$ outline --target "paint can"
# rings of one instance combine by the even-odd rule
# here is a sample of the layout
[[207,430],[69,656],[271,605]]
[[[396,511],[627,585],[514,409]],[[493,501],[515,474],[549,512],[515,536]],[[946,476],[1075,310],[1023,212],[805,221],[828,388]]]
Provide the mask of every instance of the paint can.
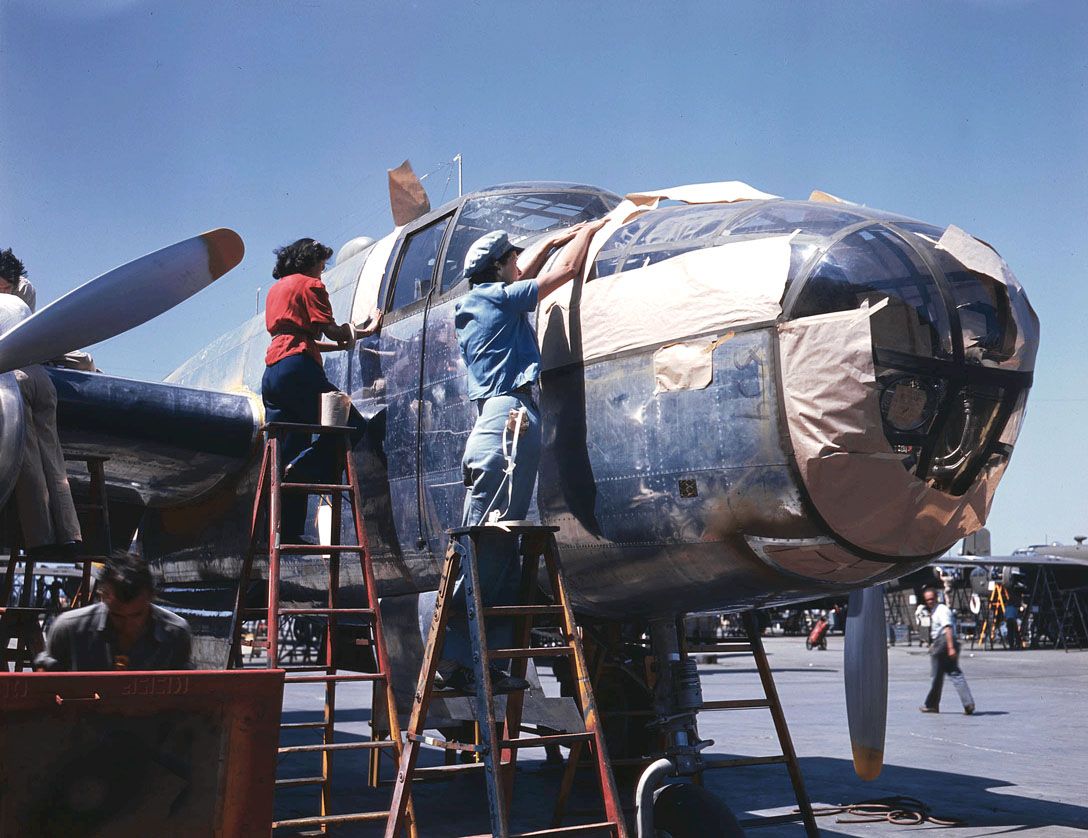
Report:
[[342,392],[334,391],[321,394],[321,414],[320,423],[324,426],[346,426],[350,415],[351,401],[349,396]]

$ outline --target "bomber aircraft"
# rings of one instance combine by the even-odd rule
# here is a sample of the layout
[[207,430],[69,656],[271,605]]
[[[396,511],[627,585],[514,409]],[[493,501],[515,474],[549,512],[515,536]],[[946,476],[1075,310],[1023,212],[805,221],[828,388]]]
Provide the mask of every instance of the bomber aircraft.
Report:
[[[785,200],[732,180],[628,194],[572,183],[512,183],[473,192],[432,210],[420,200],[414,211],[394,202],[395,229],[383,238],[349,241],[324,277],[337,317],[360,322],[375,308],[384,313],[380,328],[349,351],[325,355],[326,372],[367,418],[367,432],[353,453],[363,479],[364,511],[386,623],[418,636],[417,612],[433,599],[449,527],[459,525],[464,491],[460,456],[475,418],[454,334],[454,304],[468,289],[461,270],[468,245],[485,232],[502,228],[523,246],[548,231],[608,215],[592,244],[584,276],[539,303],[536,323],[543,359],[539,395],[545,437],[534,515],[555,527],[568,584],[581,617],[620,628],[612,637],[663,637],[652,630],[697,610],[737,611],[853,591],[846,674],[855,766],[868,779],[879,773],[883,753],[886,671],[881,583],[917,570],[983,524],[1020,430],[1038,344],[1039,322],[1017,280],[993,248],[955,227],[940,227],[814,192],[809,200]],[[195,649],[207,666],[225,664],[227,620],[244,551],[260,453],[255,445],[262,416],[259,388],[268,336],[259,315],[201,350],[160,384],[51,368],[59,396],[60,433],[67,447],[106,456],[115,525],[152,562],[176,605],[204,639]],[[297,599],[324,586],[323,568],[300,557],[283,571]],[[634,678],[617,677],[608,690],[624,706],[645,706]],[[694,713],[684,711],[670,729],[684,741],[698,742]],[[629,751],[638,754],[638,732],[629,724]],[[412,689],[419,663],[400,673]],[[16,424],[5,400],[3,434]],[[16,327],[28,332],[47,309]]]

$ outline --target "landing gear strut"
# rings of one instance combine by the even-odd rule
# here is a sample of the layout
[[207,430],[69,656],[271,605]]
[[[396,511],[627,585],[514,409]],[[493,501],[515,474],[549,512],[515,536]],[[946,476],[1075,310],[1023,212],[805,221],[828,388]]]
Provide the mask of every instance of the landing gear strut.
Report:
[[681,617],[676,620],[661,620],[650,623],[650,635],[653,655],[657,663],[657,678],[654,695],[655,719],[649,724],[664,740],[664,756],[650,765],[640,777],[636,794],[638,838],[654,838],[665,835],[675,838],[693,838],[706,835],[743,836],[743,831],[726,805],[703,787],[687,783],[660,784],[667,777],[697,777],[706,768],[700,752],[714,743],[699,738],[695,717],[704,703],[696,661],[681,653],[680,638],[685,624]]

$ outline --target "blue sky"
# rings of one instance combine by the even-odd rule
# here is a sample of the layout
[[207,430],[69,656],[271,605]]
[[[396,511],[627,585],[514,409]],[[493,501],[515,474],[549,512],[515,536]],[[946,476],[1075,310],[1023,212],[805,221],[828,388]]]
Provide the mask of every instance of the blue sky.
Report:
[[804,198],[814,188],[942,225],[953,223],[996,245],[1017,273],[1040,315],[1044,335],[1025,429],[990,518],[996,550],[1088,532],[1085,233],[1088,203],[1088,4],[1057,2],[661,3],[571,2],[186,2],[0,0],[0,247],[11,246],[27,264],[41,300],[49,300],[119,263],[212,227],[231,226],[245,238],[248,256],[239,268],[178,309],[94,350],[100,366],[117,374],[158,380],[212,338],[254,313],[257,288],[269,285],[274,246],[310,234],[337,246],[356,234],[383,235],[391,226],[384,170],[409,157],[437,205],[457,192],[446,161],[462,152],[466,190],[511,180],[550,179],[592,182],[620,193],[687,182],[738,179],[775,194]]

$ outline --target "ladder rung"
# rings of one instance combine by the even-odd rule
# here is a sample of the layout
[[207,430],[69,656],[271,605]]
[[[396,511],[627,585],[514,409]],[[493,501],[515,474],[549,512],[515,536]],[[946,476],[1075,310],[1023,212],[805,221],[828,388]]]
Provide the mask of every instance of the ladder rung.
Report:
[[485,607],[483,611],[484,617],[499,616],[520,616],[542,614],[561,614],[565,611],[562,606],[552,605],[524,605],[520,606],[501,606]]
[[278,614],[281,616],[304,615],[343,615],[356,616],[360,615],[371,616],[374,614],[374,610],[370,608],[340,608],[318,607],[307,607],[303,608],[280,608]]
[[486,767],[486,762],[480,762],[462,763],[449,765],[415,768],[413,772],[413,780],[425,778],[429,776],[439,776],[445,774],[454,773],[467,770],[482,769]]
[[724,642],[716,644],[688,646],[686,650],[689,654],[735,653],[749,653],[753,651],[751,644],[746,642]]
[[375,673],[371,674],[333,675],[321,675],[289,676],[285,677],[285,683],[303,683],[364,681],[376,681],[385,680],[385,676],[381,673]]
[[391,747],[396,743],[392,740],[379,740],[345,743],[321,744],[282,747],[277,750],[279,754],[311,752],[344,751],[353,750],[370,750]]
[[409,740],[418,742],[447,750],[476,753],[479,752],[479,746],[460,742],[453,740],[445,740],[419,734],[408,732],[407,737]]
[[504,739],[499,741],[499,748],[510,749],[536,747],[544,747],[552,745],[565,745],[593,740],[595,735],[591,732],[582,732],[580,733],[556,734],[550,735],[516,738],[518,739]]
[[488,654],[490,659],[524,658],[539,657],[559,657],[573,654],[573,648],[569,646],[551,646],[547,647],[515,648],[490,650]]
[[347,426],[284,422],[268,422],[261,429],[274,434],[281,432],[306,432],[314,434],[329,433],[338,433],[342,434],[354,432],[354,428]]
[[290,482],[284,482],[279,484],[281,490],[321,494],[350,491],[353,487],[349,484],[300,483]]
[[285,666],[276,667],[288,672],[324,672],[331,674],[337,668],[322,664],[313,664],[309,665]]
[[617,831],[617,823],[609,821],[588,824],[558,827],[535,831],[511,834],[509,838],[543,838],[547,836],[555,836],[578,835],[607,829],[614,835]]
[[326,778],[318,776],[316,777],[306,777],[283,779],[279,779],[275,780],[275,787],[288,787],[310,785],[321,785],[326,782]]
[[389,814],[389,810],[360,813],[322,816],[290,819],[273,822],[272,828],[319,826],[323,824],[331,825],[358,822],[387,820]]
[[359,552],[363,549],[361,545],[321,545],[299,544],[280,544],[280,553],[309,554],[341,553],[352,552]]
[[279,727],[281,730],[292,729],[316,729],[328,727],[328,723],[321,721],[319,722],[309,722],[281,723]]
[[734,759],[709,759],[704,761],[704,769],[712,769],[759,765],[787,763],[787,758],[783,755],[776,756],[736,758]]
[[772,702],[767,699],[742,699],[740,700],[724,700],[704,702],[699,710],[725,710],[738,709],[761,708],[768,708],[772,706]]

